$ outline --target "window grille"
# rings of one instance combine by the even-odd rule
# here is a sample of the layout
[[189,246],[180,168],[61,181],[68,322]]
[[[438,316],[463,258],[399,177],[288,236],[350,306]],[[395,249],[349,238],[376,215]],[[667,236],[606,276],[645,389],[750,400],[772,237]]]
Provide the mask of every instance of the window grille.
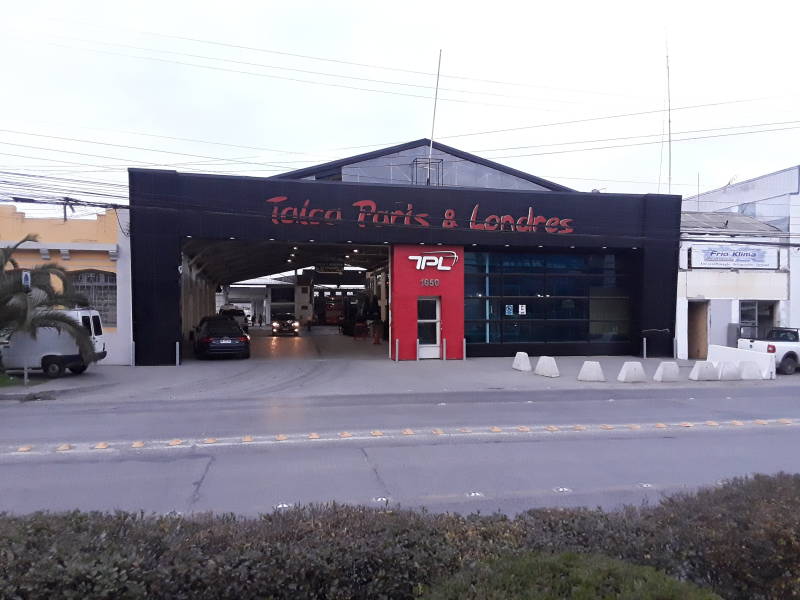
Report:
[[106,326],[115,327],[117,323],[117,311],[116,306],[117,290],[116,273],[92,270],[74,272],[70,274],[74,289],[88,300],[90,306],[99,312],[103,322]]

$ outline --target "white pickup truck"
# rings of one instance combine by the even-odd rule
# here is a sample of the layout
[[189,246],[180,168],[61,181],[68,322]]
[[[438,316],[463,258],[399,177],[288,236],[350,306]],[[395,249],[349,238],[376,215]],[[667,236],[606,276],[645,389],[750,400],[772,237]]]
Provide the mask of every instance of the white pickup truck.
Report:
[[763,339],[757,339],[739,338],[737,344],[738,348],[774,354],[776,361],[776,369],[779,373],[789,375],[796,371],[800,362],[800,330],[791,328],[772,328]]

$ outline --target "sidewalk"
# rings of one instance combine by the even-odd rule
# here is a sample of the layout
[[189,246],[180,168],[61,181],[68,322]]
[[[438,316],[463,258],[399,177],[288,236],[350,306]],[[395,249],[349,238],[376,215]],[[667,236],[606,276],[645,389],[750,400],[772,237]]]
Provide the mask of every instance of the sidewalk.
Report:
[[[180,367],[131,367],[95,365],[82,375],[46,381],[35,386],[8,388],[0,392],[0,399],[21,400],[29,393],[43,399],[79,397],[85,399],[174,400],[212,398],[255,398],[267,396],[295,397],[475,391],[528,391],[594,389],[648,389],[729,387],[800,386],[800,376],[782,376],[770,381],[704,382],[689,381],[687,377],[694,361],[679,361],[682,380],[676,383],[654,383],[651,378],[662,359],[642,359],[638,357],[582,357],[556,357],[561,377],[547,378],[511,369],[512,358],[472,358],[465,361],[412,361],[396,363],[388,360],[362,359],[305,359],[188,362]],[[626,384],[615,381],[619,370],[626,360],[641,361],[650,380],[646,383]],[[608,382],[600,383],[577,382],[577,374],[584,360],[598,360],[601,364]]]

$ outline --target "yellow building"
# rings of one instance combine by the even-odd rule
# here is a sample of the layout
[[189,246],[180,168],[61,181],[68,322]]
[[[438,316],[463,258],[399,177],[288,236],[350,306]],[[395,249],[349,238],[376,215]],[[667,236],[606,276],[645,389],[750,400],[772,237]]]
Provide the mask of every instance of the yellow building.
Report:
[[[24,243],[13,255],[22,269],[49,262],[56,263],[70,273],[75,288],[88,299],[91,306],[100,312],[108,334],[114,336],[120,324],[125,331],[125,337],[129,337],[128,328],[124,322],[130,320],[130,292],[122,291],[125,302],[118,308],[118,271],[120,263],[120,250],[126,254],[128,246],[125,229],[128,221],[127,211],[120,211],[119,216],[113,211],[107,211],[93,219],[69,219],[28,217],[13,206],[3,205],[0,209],[0,244],[4,247],[14,244],[29,234],[36,234],[40,241]],[[111,363],[126,364],[130,343],[121,338],[122,353],[113,352],[119,357]],[[123,287],[129,287],[129,274],[122,272],[121,276]],[[129,271],[129,263],[125,259],[123,271]]]

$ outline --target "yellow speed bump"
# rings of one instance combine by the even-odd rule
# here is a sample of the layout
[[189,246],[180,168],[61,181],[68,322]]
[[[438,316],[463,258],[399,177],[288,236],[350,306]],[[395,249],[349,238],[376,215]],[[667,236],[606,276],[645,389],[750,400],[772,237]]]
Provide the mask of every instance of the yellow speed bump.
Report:
[[183,440],[179,439],[174,439],[170,441],[169,441],[167,445],[171,447],[179,446],[179,445],[183,444]]
[[719,426],[719,423],[715,421],[711,420],[705,422],[706,425],[714,427]]
[[580,425],[574,425],[572,428],[573,430],[578,431],[584,431],[587,429],[586,426]]
[[603,424],[605,425],[601,425],[600,428],[606,430],[613,430],[614,428],[614,426],[613,425]]
[[349,438],[353,437],[351,433],[344,431],[346,432],[343,432],[339,433],[339,437],[342,438]]
[[254,437],[251,435],[245,435],[244,437],[243,435],[242,442],[245,443],[250,443],[254,442]]
[[320,435],[317,433],[311,433],[308,435],[308,439],[320,439]]
[[436,428],[432,430],[432,433],[435,435],[442,435],[445,433],[444,430],[443,430],[439,428]]
[[106,442],[102,442],[95,444],[92,449],[108,449],[110,445]]
[[731,421],[731,424],[735,426],[743,426],[744,424],[742,421],[738,420],[735,420]]
[[384,435],[385,434],[381,431],[379,430],[375,430],[371,432],[371,435],[374,437],[380,437]]
[[213,444],[217,443],[217,439],[212,437],[210,437],[203,440],[204,445],[205,444]]
[[59,445],[56,449],[56,451],[61,452],[69,451],[72,450],[73,446],[67,443],[66,443]]
[[545,427],[545,430],[552,432],[559,431],[559,427],[551,425],[549,425]]
[[410,429],[406,428],[408,429],[403,429],[402,432],[403,435],[415,435],[415,432],[411,429]]
[[530,427],[526,426],[518,426],[517,429],[518,431],[523,432],[529,432],[531,431]]
[[656,423],[654,427],[660,429],[664,429],[668,427],[666,424],[662,423]]
[[134,441],[131,445],[132,448],[143,448],[145,445],[146,444],[142,441]]
[[630,424],[626,427],[631,430],[637,430],[641,429],[641,426],[637,424]]
[[762,419],[758,419],[754,421],[754,422],[759,425],[767,425],[768,423],[768,421]]
[[26,445],[24,446],[18,447],[16,451],[22,453],[29,452],[32,450],[32,446],[30,445]]
[[491,432],[496,433],[502,432],[502,429],[496,426],[489,427]]
[[684,422],[680,423],[681,428],[682,427],[687,428],[693,427],[693,423],[687,422]]
[[283,434],[279,434],[275,436],[276,441],[284,441],[288,439],[289,438],[285,435]]
[[463,427],[464,428],[459,428],[458,431],[462,433],[470,433],[473,431],[469,428]]
[[780,418],[782,419],[778,419],[778,423],[789,425],[793,423],[794,422],[790,419],[786,418]]

